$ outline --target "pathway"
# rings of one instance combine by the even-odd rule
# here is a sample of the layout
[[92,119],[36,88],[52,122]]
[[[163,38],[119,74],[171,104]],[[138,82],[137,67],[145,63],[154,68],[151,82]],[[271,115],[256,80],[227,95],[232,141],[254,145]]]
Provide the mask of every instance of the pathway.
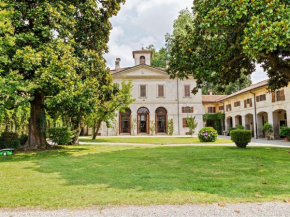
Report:
[[70,217],[74,216],[91,217],[130,217],[194,217],[205,216],[203,217],[216,216],[230,217],[232,216],[265,217],[269,216],[290,217],[290,203],[268,202],[270,203],[256,203],[234,204],[213,204],[207,205],[203,204],[171,205],[162,205],[140,206],[117,206],[102,208],[98,207],[79,210],[69,210],[65,209],[57,210],[44,210],[20,208],[21,209],[0,209],[0,217],[24,217],[22,216],[37,217],[41,216],[48,217]]

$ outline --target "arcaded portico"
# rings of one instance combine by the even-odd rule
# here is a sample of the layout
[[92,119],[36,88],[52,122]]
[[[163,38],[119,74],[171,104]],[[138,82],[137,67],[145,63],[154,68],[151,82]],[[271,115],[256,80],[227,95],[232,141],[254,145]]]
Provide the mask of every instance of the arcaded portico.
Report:
[[269,94],[267,87],[268,80],[262,82],[252,85],[242,90],[227,96],[222,97],[215,101],[211,105],[207,105],[207,107],[213,106],[216,113],[220,112],[225,114],[225,131],[229,132],[230,128],[240,125],[253,132],[253,136],[257,138],[265,138],[265,134],[262,129],[263,125],[268,122],[273,126],[274,133],[272,138],[279,139],[279,131],[282,126],[290,126],[290,121],[289,117],[290,111],[290,87],[286,87]]

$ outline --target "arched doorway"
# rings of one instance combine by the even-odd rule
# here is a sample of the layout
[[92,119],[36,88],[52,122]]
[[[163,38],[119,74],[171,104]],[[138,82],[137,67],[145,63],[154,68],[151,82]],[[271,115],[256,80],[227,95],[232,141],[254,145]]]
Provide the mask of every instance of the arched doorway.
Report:
[[250,130],[252,133],[253,138],[254,136],[254,118],[253,114],[247,114],[245,117],[245,129]]
[[138,134],[149,134],[149,113],[150,113],[148,109],[144,107],[143,107],[139,109],[137,113],[138,113],[138,121],[137,119],[138,125]]
[[241,115],[237,115],[235,118],[235,122],[236,126],[234,127],[237,127],[239,125],[243,125],[242,120],[242,116]]
[[119,130],[120,134],[131,134],[131,110],[128,108],[127,108],[124,113],[120,112],[119,117]]
[[234,127],[233,126],[233,119],[230,115],[228,118],[227,116],[227,122],[226,120],[227,126],[227,131],[229,135],[229,133],[230,128]]
[[273,123],[274,137],[278,139],[279,137],[280,139],[279,132],[280,128],[283,126],[287,126],[287,114],[286,110],[280,109],[273,112]]
[[155,114],[156,112],[156,116],[155,120],[156,118],[155,124],[156,122],[156,133],[163,133],[167,134],[167,110],[165,108],[161,107],[159,107],[158,109],[157,107]]
[[259,138],[265,138],[265,136],[266,136],[264,131],[262,129],[263,125],[268,122],[268,113],[266,112],[262,112],[264,111],[260,112],[257,115],[257,122],[258,134]]

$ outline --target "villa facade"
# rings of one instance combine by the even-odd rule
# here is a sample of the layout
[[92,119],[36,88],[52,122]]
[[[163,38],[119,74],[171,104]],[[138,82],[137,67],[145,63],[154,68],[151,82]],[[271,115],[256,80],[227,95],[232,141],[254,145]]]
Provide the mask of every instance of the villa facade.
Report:
[[[173,120],[173,135],[186,135],[189,131],[186,121],[187,117],[195,117],[198,124],[197,131],[204,126],[203,119],[204,110],[202,103],[202,95],[200,91],[195,95],[190,92],[196,85],[194,78],[189,78],[188,80],[170,79],[170,76],[166,73],[165,68],[160,68],[152,67],[151,64],[152,52],[144,50],[133,51],[133,56],[135,65],[131,67],[125,68],[120,68],[120,59],[116,58],[116,65],[115,69],[111,71],[115,83],[121,83],[124,78],[132,81],[133,87],[132,95],[135,100],[126,111],[125,113],[117,113],[118,129],[108,129],[104,122],[100,131],[100,135],[104,136],[109,135],[147,135],[151,134],[160,135],[167,135],[169,132],[169,121]],[[154,132],[150,129],[153,124],[155,127]]]

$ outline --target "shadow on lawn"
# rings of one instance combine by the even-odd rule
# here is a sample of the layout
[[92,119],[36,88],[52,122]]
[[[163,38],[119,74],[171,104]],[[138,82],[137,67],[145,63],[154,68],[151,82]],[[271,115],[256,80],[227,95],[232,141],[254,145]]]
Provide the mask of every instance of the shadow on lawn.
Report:
[[[39,166],[36,170],[42,173],[58,173],[62,179],[65,179],[67,185],[85,185],[83,186],[98,184],[106,185],[110,188],[123,189],[136,189],[140,191],[149,191],[166,192],[175,190],[188,191],[197,191],[229,197],[244,197],[257,193],[267,196],[283,194],[289,194],[290,190],[290,182],[289,167],[290,165],[289,154],[284,150],[273,148],[252,148],[245,150],[240,150],[233,147],[180,147],[136,148],[76,156],[71,155],[72,151],[78,152],[85,149],[76,147],[75,150],[70,149],[57,151],[48,157],[39,152],[35,158],[35,163]],[[267,185],[262,183],[267,181]]]

